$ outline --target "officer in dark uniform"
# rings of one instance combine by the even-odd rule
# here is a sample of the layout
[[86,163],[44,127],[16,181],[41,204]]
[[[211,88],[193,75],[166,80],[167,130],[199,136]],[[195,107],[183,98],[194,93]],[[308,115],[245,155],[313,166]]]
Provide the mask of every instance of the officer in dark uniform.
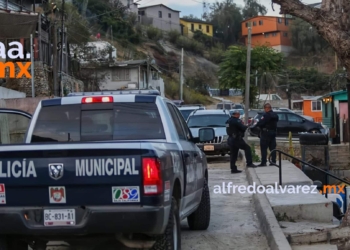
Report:
[[[260,128],[260,137],[261,159],[261,164],[257,166],[262,166],[260,167],[266,166],[267,162],[267,149],[269,148],[270,152],[275,149],[276,149],[276,140],[277,124],[279,120],[279,118],[277,114],[272,111],[272,106],[268,103],[267,102],[264,106],[264,110],[265,112],[261,118],[256,125],[256,126]],[[273,152],[271,161],[275,164],[271,164],[273,165],[277,164],[276,163],[276,152]]]
[[239,170],[238,170],[236,165],[239,149],[241,149],[245,151],[245,155],[246,159],[247,167],[257,167],[253,164],[252,159],[251,149],[250,147],[243,139],[247,126],[243,125],[240,119],[239,120],[240,114],[239,110],[234,110],[232,114],[231,118],[228,119],[226,123],[226,131],[228,136],[229,136],[228,140],[228,144],[230,147],[230,163],[231,173],[233,174],[243,172]]

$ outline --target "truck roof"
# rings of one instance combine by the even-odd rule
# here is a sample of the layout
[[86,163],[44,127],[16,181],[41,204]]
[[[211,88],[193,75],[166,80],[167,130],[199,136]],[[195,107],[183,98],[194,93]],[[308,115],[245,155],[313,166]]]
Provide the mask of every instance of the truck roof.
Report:
[[155,90],[122,90],[120,91],[110,91],[88,92],[76,92],[68,94],[68,96],[42,100],[40,104],[44,107],[47,106],[66,105],[71,104],[90,103],[99,102],[97,103],[124,102],[156,102],[157,97],[161,97],[159,91]]

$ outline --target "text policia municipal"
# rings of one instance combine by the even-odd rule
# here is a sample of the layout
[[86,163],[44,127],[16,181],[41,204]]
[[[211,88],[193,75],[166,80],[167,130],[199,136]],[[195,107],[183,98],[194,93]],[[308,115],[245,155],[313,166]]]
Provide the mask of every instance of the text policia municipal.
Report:
[[[104,159],[79,159],[75,160],[75,172],[76,176],[108,176],[131,175],[137,175],[140,173],[136,168],[135,162],[135,158],[108,158]],[[5,162],[0,161],[0,178],[22,178],[37,177],[37,167],[32,160],[29,161],[25,159],[21,161],[9,161]],[[39,168],[48,167],[48,165],[43,166],[41,164]]]
[[283,193],[290,194],[303,193],[307,194],[314,193],[319,193],[316,185],[306,186],[308,185],[300,185],[294,186],[290,185],[282,186],[277,183],[274,185],[267,185],[266,187],[262,185],[257,186],[255,182],[253,185],[234,185],[230,181],[227,185],[224,181],[221,186],[219,185],[215,185],[213,190],[214,194],[222,194],[239,193],[243,194],[247,193],[252,194],[260,193],[261,194],[265,193],[270,194],[285,194]]
[[[30,78],[32,77],[30,73],[29,72],[29,67],[31,66],[31,62],[15,62],[17,63],[11,62],[1,62],[0,60],[0,78],[5,78],[6,74],[6,68],[10,69],[9,70],[9,74],[8,77],[11,78],[21,78],[23,77]],[[2,59],[6,60],[7,58],[21,60],[25,59],[30,60],[31,58],[30,52],[25,55],[23,54],[24,48],[23,50],[23,45],[19,42],[14,41],[14,42],[9,43],[9,49],[6,54],[6,48],[4,44],[5,43],[0,42],[0,59]],[[16,76],[16,66],[19,68],[19,72]]]

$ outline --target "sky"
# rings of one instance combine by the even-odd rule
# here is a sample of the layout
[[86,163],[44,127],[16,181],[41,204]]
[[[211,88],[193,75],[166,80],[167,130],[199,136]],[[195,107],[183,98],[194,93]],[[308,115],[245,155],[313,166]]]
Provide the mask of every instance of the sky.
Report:
[[[175,10],[180,10],[180,17],[191,14],[200,18],[203,12],[203,3],[202,5],[203,0],[144,0],[138,1],[140,0],[133,0],[138,2],[140,7],[159,4],[163,4]],[[271,0],[260,0],[260,3],[267,7],[268,11],[267,15],[274,16],[279,16],[280,6],[274,3],[274,7],[275,11],[272,10],[271,5]],[[303,0],[304,4],[309,4],[321,2],[321,0]],[[244,6],[244,0],[233,0],[237,5]],[[215,0],[204,0],[209,4],[215,2]]]

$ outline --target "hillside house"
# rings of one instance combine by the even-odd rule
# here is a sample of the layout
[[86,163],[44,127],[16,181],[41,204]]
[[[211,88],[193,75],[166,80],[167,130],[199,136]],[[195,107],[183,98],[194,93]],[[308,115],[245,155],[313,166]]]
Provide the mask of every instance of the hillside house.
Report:
[[248,41],[248,23],[251,22],[252,32],[252,37],[251,41],[252,47],[262,45],[266,45],[273,48],[278,51],[283,53],[287,55],[293,50],[291,38],[291,34],[289,30],[289,24],[292,22],[293,18],[287,17],[263,16],[257,16],[252,18],[244,20],[241,25],[242,25],[242,35],[245,40],[246,45]]
[[180,25],[180,11],[174,10],[162,4],[157,4],[159,5],[154,5],[142,7],[141,6],[138,10],[139,19],[138,19],[141,24],[146,25],[151,25],[165,32],[172,31],[170,30],[175,30],[179,32],[181,32]]
[[191,38],[193,37],[193,33],[198,30],[199,31],[203,32],[202,33],[211,37],[213,37],[213,26],[211,23],[200,20],[192,19],[180,18],[181,34],[187,36]]

